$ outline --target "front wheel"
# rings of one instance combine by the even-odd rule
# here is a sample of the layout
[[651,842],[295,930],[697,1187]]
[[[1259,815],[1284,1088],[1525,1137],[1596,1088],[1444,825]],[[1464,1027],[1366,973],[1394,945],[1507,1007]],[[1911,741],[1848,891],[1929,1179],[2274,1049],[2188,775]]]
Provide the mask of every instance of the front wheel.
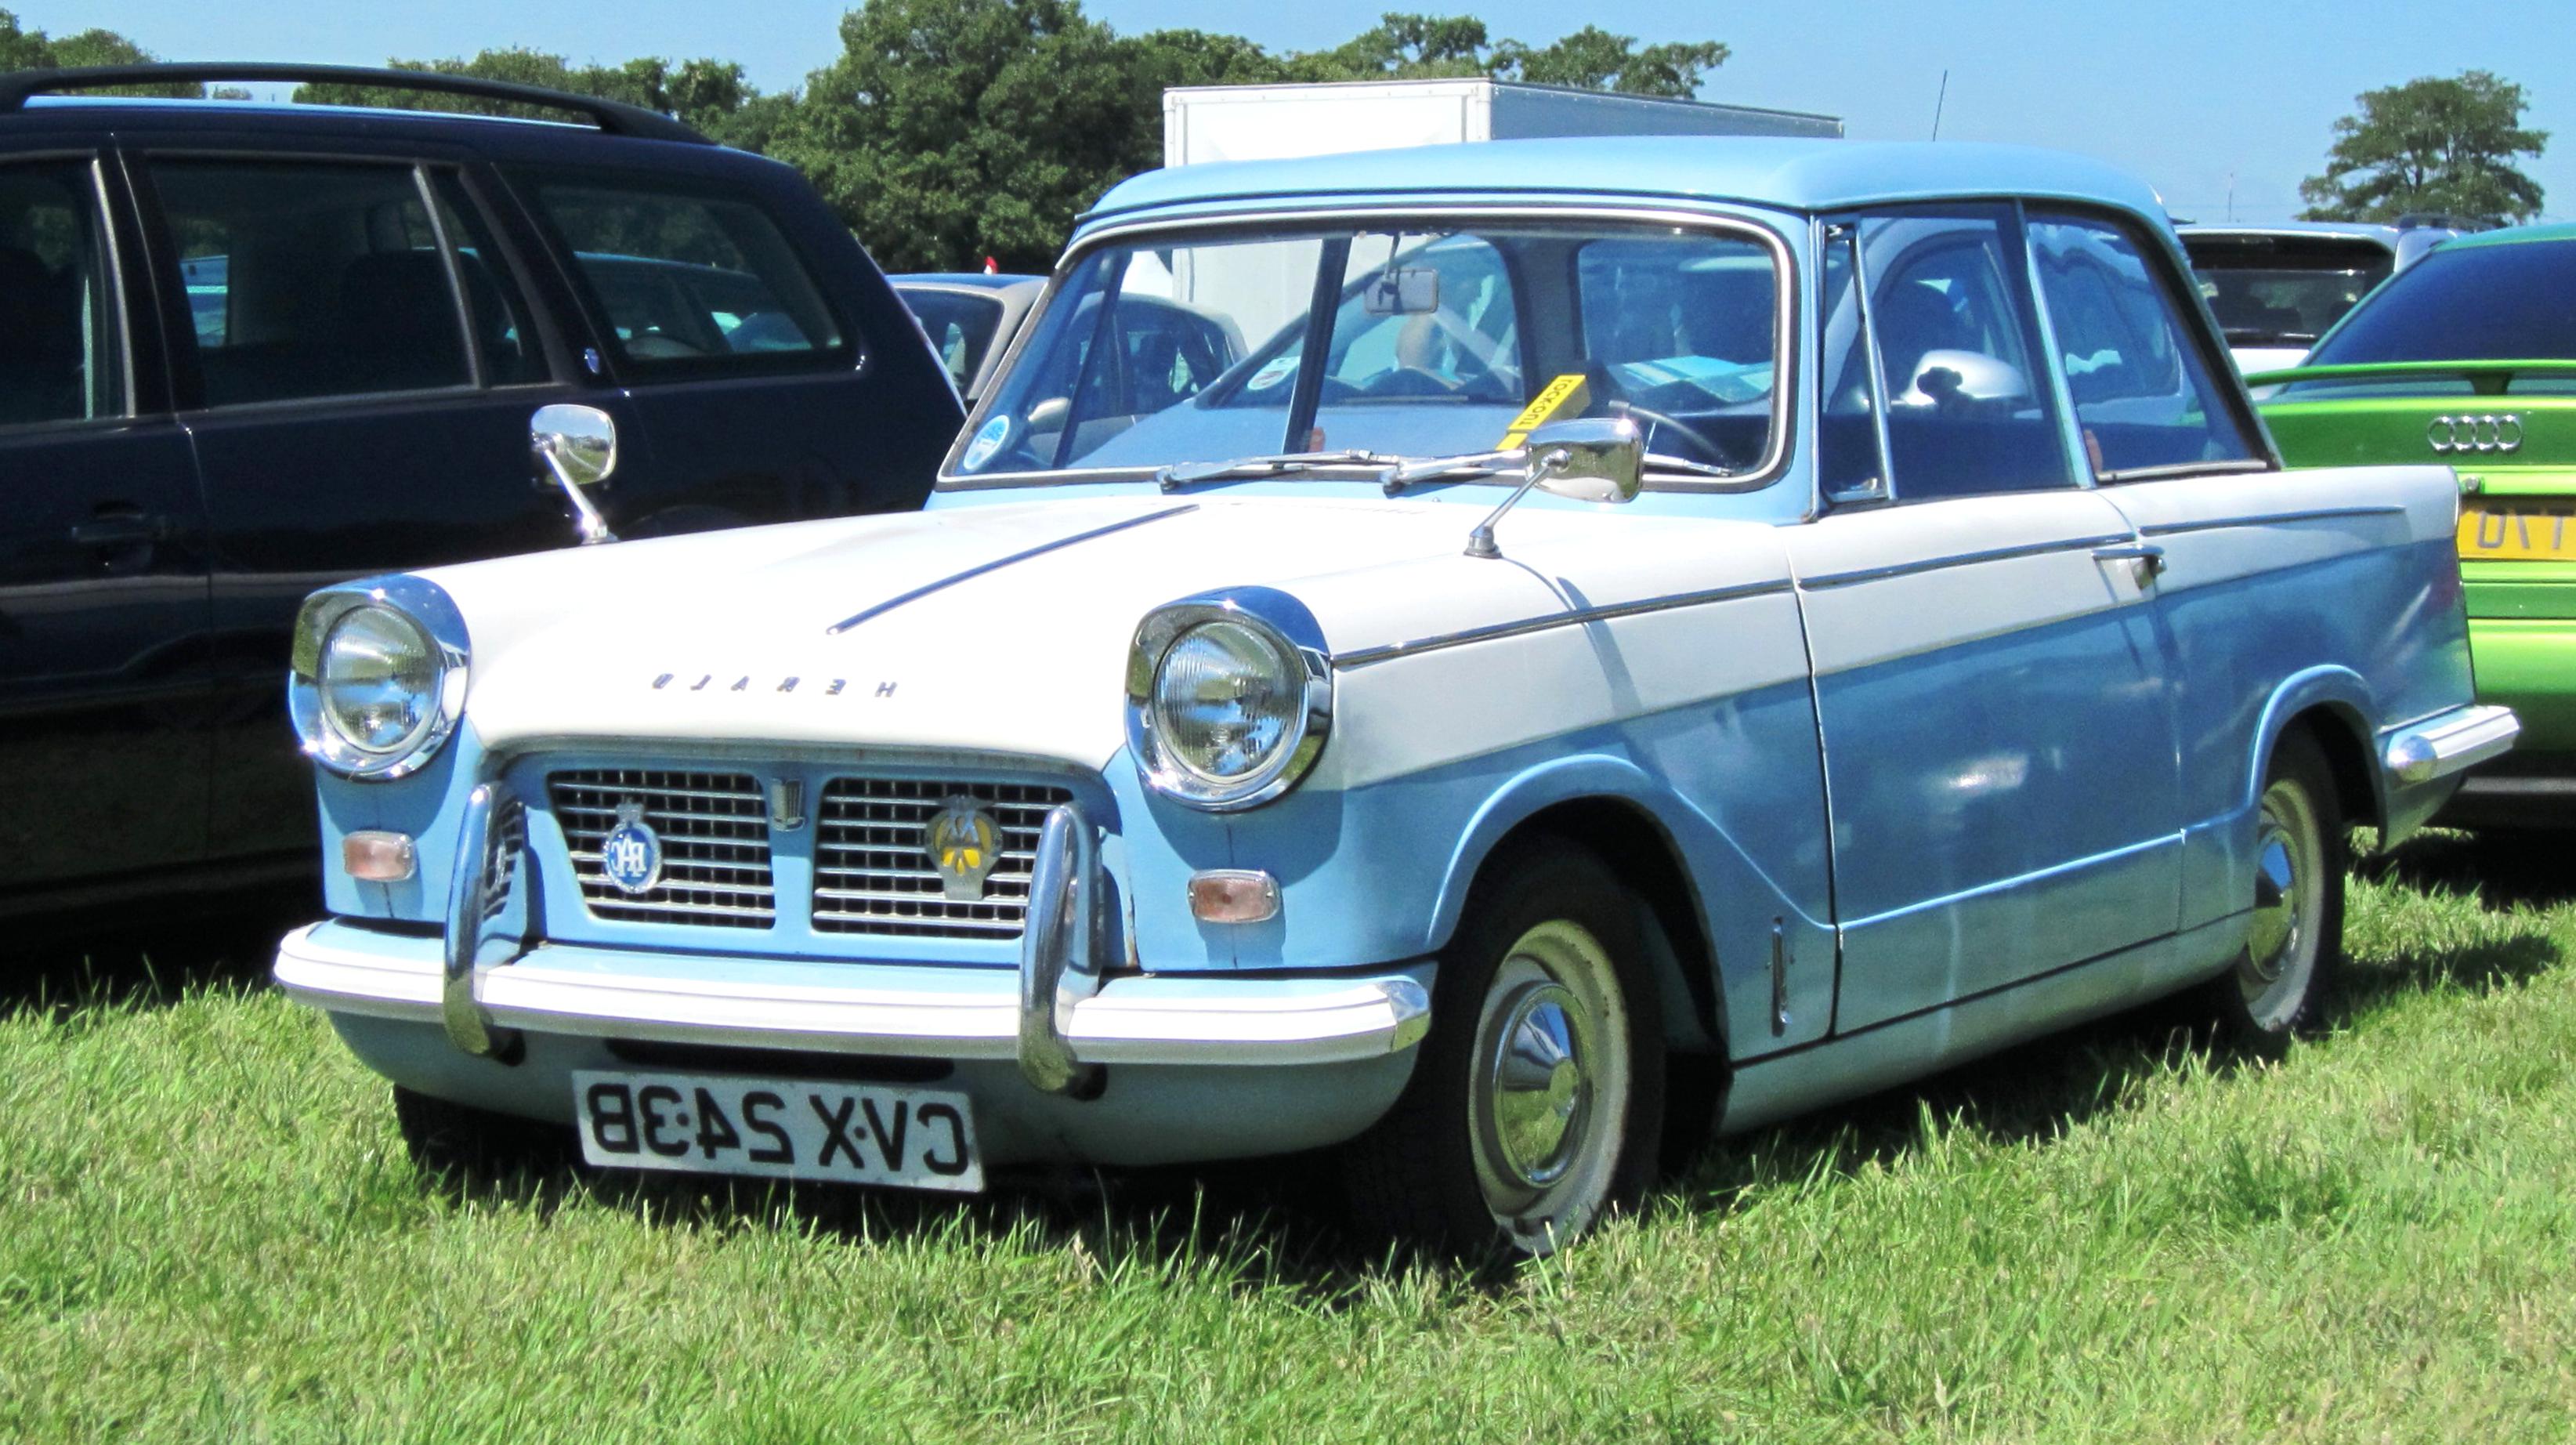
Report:
[[1349,1148],[1344,1180],[1359,1224],[1437,1247],[1545,1256],[1580,1234],[1611,1208],[1634,1200],[1650,1181],[1660,1142],[1664,1048],[1651,985],[1642,971],[1637,902],[1596,857],[1570,847],[1524,850],[1480,879],[1435,980],[1433,1024],[1404,1095],[1385,1119]]
[[2346,862],[2343,821],[2330,770],[2322,751],[2307,733],[2286,734],[2276,746],[2258,805],[2247,945],[2236,966],[2210,984],[2203,997],[2227,1040],[2259,1054],[2278,1055],[2297,1031],[2316,1020],[2340,955]]

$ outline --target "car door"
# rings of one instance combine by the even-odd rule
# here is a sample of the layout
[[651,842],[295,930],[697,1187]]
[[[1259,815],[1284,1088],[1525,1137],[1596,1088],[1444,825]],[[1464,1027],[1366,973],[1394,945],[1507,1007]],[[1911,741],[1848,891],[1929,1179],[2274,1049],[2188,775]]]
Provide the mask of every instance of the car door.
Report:
[[217,696],[212,838],[221,854],[305,851],[314,825],[310,775],[293,746],[279,684],[299,603],[317,587],[358,576],[564,545],[574,539],[559,495],[534,482],[528,440],[533,409],[572,393],[558,381],[505,253],[480,214],[459,157],[277,150],[250,152],[213,137],[186,147],[161,143],[129,157],[163,291],[165,324],[179,336],[175,371],[180,413],[203,475],[212,558],[213,667]]
[[[2285,682],[2285,658],[2372,654],[2404,635],[2428,610],[2411,569],[2381,565],[2378,550],[2405,524],[2399,492],[2385,474],[2254,476],[2274,468],[2237,387],[2223,382],[2223,365],[2165,247],[2146,238],[2133,223],[2098,214],[2034,208],[2028,220],[2035,268],[2091,479],[2160,553],[2157,615],[2163,637],[2190,684],[2176,690],[2184,833],[2183,927],[2213,923],[2252,904],[2249,760],[2263,719],[2251,702]],[[2359,635],[2362,646],[2333,645]]]
[[711,152],[707,157],[673,157],[655,171],[601,166],[510,165],[504,173],[587,324],[600,376],[624,391],[639,421],[659,492],[685,496],[685,505],[623,520],[626,536],[717,525],[919,507],[964,416],[955,392],[917,325],[853,239],[814,200],[792,173]]
[[1843,955],[1835,1027],[1846,1032],[1939,1007],[2173,932],[2178,898],[2178,781],[2168,671],[2150,612],[2152,581],[2137,564],[2138,537],[2113,505],[2079,482],[2031,301],[2019,224],[2010,205],[1898,210],[1844,221],[1826,231],[1824,401],[1818,423],[1818,466],[1842,504],[1791,533],[1790,551],[1809,634],[1833,828],[1833,886]]
[[0,780],[0,911],[78,881],[185,866],[205,856],[209,764],[205,530],[187,440],[151,384],[161,360],[139,279],[119,271],[135,240],[122,221],[121,188],[96,149],[72,146],[0,160]]

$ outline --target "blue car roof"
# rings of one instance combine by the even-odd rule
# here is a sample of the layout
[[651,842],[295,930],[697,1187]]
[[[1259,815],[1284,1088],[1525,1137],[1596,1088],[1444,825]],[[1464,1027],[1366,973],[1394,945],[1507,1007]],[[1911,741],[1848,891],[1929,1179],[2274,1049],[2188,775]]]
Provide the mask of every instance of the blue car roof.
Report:
[[1405,193],[1610,195],[1746,203],[1812,213],[1909,200],[2026,196],[2098,203],[2125,209],[2165,226],[2164,206],[2150,186],[2115,167],[2073,154],[2039,148],[1988,144],[1669,136],[1497,141],[1404,148],[1271,161],[1202,164],[1146,172],[1110,190],[1084,220],[1094,222],[1159,208]]

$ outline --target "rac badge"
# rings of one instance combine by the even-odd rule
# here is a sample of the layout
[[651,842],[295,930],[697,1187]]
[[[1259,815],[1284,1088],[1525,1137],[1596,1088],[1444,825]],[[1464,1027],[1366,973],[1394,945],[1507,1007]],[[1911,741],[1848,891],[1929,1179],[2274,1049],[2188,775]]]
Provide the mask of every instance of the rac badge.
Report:
[[998,823],[969,796],[948,798],[941,811],[930,817],[924,828],[924,849],[943,885],[946,900],[975,903],[985,897],[985,883],[1000,861],[1001,838]]
[[663,863],[663,848],[656,832],[643,821],[644,806],[641,800],[629,797],[621,800],[616,807],[616,822],[600,842],[601,868],[606,879],[625,895],[636,896],[650,892],[660,881]]

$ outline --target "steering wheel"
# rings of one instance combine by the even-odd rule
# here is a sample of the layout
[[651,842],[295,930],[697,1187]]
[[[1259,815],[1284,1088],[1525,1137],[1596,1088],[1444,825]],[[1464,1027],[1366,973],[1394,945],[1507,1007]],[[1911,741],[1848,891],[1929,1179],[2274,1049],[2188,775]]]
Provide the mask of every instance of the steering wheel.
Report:
[[1643,424],[1649,449],[1669,453],[1670,448],[1657,448],[1652,445],[1652,431],[1665,430],[1679,434],[1697,448],[1701,458],[1717,465],[1732,464],[1727,453],[1696,428],[1668,414],[1632,402],[1614,403],[1614,416],[1622,406],[1626,416]]

